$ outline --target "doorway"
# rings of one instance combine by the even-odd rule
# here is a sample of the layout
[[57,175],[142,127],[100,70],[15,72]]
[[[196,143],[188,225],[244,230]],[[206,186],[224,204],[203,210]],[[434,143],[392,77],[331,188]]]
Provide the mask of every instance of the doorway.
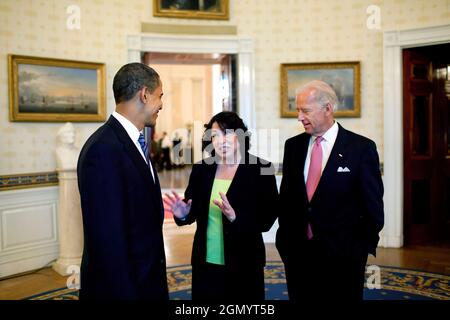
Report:
[[404,197],[404,237],[406,245],[449,243],[450,236],[450,132],[450,44],[444,44],[431,46],[403,49],[403,131]]
[[201,147],[201,136],[199,132],[203,133],[203,125],[207,123],[214,114],[223,111],[238,111],[237,93],[236,54],[144,52],[141,55],[141,62],[150,66],[158,72],[163,83],[164,105],[162,112],[160,112],[156,126],[147,131],[148,139],[153,162],[160,174],[159,175],[162,188],[169,188],[182,189],[186,187],[191,169],[190,165],[201,160],[202,156]]

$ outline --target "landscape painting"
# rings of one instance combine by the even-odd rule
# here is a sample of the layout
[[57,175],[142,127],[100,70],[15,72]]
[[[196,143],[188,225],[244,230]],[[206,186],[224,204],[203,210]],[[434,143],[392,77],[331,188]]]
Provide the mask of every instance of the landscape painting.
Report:
[[316,63],[294,64],[281,64],[281,117],[297,117],[295,98],[295,93],[297,89],[309,82],[315,80],[321,80],[329,84],[337,94],[338,102],[334,113],[335,117],[360,117],[360,66],[359,62],[336,62],[332,63]]
[[153,0],[153,15],[156,17],[173,18],[194,19],[229,20],[229,0]]
[[104,65],[92,63],[18,56],[10,56],[10,115],[11,121],[105,121]]

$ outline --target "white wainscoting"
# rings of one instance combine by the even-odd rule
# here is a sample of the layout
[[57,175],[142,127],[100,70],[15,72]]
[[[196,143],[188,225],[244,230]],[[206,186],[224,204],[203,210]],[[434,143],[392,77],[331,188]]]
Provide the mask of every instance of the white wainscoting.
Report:
[[[263,238],[265,243],[275,243],[276,235],[276,233],[278,229],[278,219],[277,219],[270,230],[267,232],[263,233]],[[276,180],[278,191],[280,190],[281,181],[282,179],[282,175],[276,175]]]
[[58,257],[59,246],[58,241],[58,227],[57,219],[58,197],[58,186],[5,191],[0,192],[0,278],[40,268],[48,265]]

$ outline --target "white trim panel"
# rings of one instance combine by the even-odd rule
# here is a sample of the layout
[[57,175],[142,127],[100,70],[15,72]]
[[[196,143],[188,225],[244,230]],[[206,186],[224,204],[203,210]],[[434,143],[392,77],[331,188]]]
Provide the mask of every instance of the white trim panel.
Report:
[[59,246],[58,241],[57,219],[58,187],[49,187],[7,191],[0,192],[0,278],[19,273],[43,267],[47,265],[58,257]]

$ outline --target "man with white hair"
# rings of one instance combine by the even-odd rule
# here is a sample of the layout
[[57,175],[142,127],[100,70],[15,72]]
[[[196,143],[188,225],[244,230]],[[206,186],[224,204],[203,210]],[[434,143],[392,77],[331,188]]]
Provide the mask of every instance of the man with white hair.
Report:
[[296,91],[296,105],[298,113],[298,120],[303,124],[305,132],[287,140],[285,146],[283,165],[283,175],[280,193],[282,209],[280,213],[276,244],[285,266],[289,297],[292,301],[331,299],[362,300],[363,294],[365,270],[368,254],[375,255],[379,238],[378,234],[384,225],[383,188],[379,166],[379,159],[375,143],[369,139],[346,130],[334,120],[333,114],[338,102],[336,94],[328,84],[322,81],[312,81]]

